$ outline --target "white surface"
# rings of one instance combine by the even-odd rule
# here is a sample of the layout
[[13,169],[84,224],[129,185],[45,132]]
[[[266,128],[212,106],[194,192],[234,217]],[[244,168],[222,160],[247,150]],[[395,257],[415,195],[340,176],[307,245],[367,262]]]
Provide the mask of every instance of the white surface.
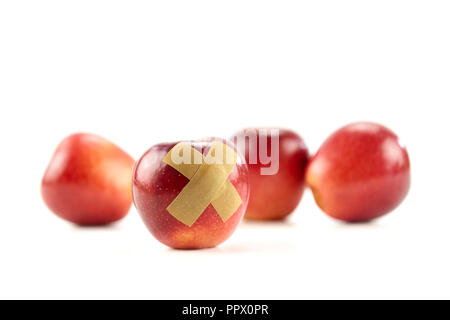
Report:
[[[258,1],[88,1],[1,1],[0,6],[0,135],[1,139],[0,298],[404,298],[450,298],[449,249],[450,243],[448,117],[450,102],[450,3],[446,1]],[[287,222],[274,224],[243,223],[231,239],[217,249],[198,251],[173,251],[159,244],[147,231],[134,210],[121,222],[110,228],[77,228],[53,216],[42,203],[39,191],[40,179],[56,145],[66,135],[76,131],[88,131],[100,134],[117,143],[137,158],[154,143],[211,136],[227,136],[244,126],[273,125],[292,128],[302,135],[313,152],[335,128],[356,120],[373,120],[389,126],[399,134],[409,149],[413,171],[412,190],[403,205],[389,216],[367,225],[346,225],[333,221],[320,212],[308,191],[297,210]]]

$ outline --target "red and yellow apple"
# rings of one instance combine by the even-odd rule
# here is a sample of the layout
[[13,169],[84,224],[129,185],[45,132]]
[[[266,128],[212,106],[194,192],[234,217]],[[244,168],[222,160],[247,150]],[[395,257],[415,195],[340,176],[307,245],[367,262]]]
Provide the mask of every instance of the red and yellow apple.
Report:
[[[244,160],[239,157],[231,143],[218,139],[212,138],[208,140],[158,144],[152,147],[137,161],[133,176],[133,196],[135,205],[146,226],[156,239],[170,247],[180,249],[195,249],[215,247],[226,240],[235,230],[242,218],[247,207],[249,190],[248,181],[248,170]],[[232,151],[235,161],[224,170],[221,164],[206,163],[206,159],[215,152],[210,151],[218,145],[223,146]],[[178,169],[171,159],[174,154],[184,156],[188,155],[189,161],[180,163]],[[194,161],[194,154],[199,157]],[[177,148],[184,145],[183,150]]]
[[410,184],[410,165],[409,158],[406,148],[401,144],[397,135],[387,128],[375,123],[360,122],[348,125],[334,132],[323,144],[311,160],[307,168],[306,179],[320,208],[331,217],[348,222],[358,222],[371,220],[386,214],[396,208],[407,195]]
[[298,205],[303,195],[305,184],[304,174],[308,159],[308,150],[302,138],[292,131],[284,129],[268,128],[250,128],[239,131],[230,139],[236,143],[240,152],[244,155],[249,168],[250,198],[248,207],[245,215],[246,219],[263,220],[278,220],[286,217],[293,212]]
[[49,164],[42,180],[41,193],[46,205],[59,217],[79,225],[103,225],[122,219],[128,212],[132,203],[131,180],[134,163],[134,159],[117,146],[102,137],[92,134],[78,133],[64,139],[57,148]]

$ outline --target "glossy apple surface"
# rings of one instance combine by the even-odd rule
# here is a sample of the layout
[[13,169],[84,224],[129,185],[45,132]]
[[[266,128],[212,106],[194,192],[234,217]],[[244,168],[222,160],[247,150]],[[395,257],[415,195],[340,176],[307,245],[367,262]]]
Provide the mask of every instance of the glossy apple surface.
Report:
[[307,183],[311,188],[317,203],[323,211],[333,218],[350,222],[358,222],[371,220],[379,217],[391,211],[398,206],[407,195],[410,184],[410,165],[409,158],[406,148],[401,144],[397,135],[387,128],[378,124],[361,122],[348,125],[336,131],[325,141],[316,154],[311,160],[307,170]]
[[[269,136],[261,133],[275,128],[249,128],[240,131],[231,138],[237,145],[240,151],[245,157],[249,170],[250,192],[250,201],[244,218],[256,220],[278,220],[284,218],[294,211],[301,199],[305,188],[305,171],[308,160],[308,150],[302,138],[292,131],[284,129],[277,129],[279,133],[279,146],[278,150],[279,158],[278,170],[275,174],[267,175],[262,174],[261,168],[268,168],[271,164],[263,164],[267,161],[262,161],[260,143],[261,139],[267,140],[267,150],[277,150],[272,148],[272,144],[277,142]],[[256,139],[253,144],[250,137],[256,133]],[[248,140],[244,145],[239,143],[243,138]],[[274,159],[275,153],[270,156]]]
[[64,139],[57,148],[49,164],[42,180],[41,193],[46,205],[59,217],[79,225],[102,225],[116,221],[124,217],[130,209],[132,203],[131,180],[134,163],[134,159],[117,146],[98,135],[81,133],[72,135]]
[[[248,183],[248,170],[244,161],[238,156],[236,164],[227,179],[235,188],[242,202],[232,216],[224,223],[210,203],[203,212],[191,226],[182,223],[168,212],[167,208],[174,200],[190,180],[175,169],[163,161],[167,153],[178,143],[166,143],[153,146],[138,160],[133,177],[133,195],[135,205],[146,226],[157,240],[170,247],[180,249],[197,249],[215,247],[227,239],[235,230],[242,218],[247,207],[249,190]],[[219,141],[216,139],[210,139],[203,141],[186,141],[195,149],[206,155],[210,148],[213,141]]]

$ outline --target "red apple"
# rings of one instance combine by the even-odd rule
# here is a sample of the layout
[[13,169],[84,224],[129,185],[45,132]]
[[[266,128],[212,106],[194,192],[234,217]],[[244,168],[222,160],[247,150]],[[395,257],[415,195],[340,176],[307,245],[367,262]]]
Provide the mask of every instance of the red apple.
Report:
[[381,216],[391,211],[398,206],[407,195],[410,184],[410,164],[407,151],[395,133],[383,126],[372,123],[361,122],[348,125],[336,131],[326,140],[312,159],[307,169],[307,183],[311,188],[317,203],[323,211],[334,218],[350,222],[367,221]]
[[[249,168],[250,196],[249,204],[245,215],[246,219],[269,220],[276,220],[285,218],[297,207],[303,195],[305,183],[304,175],[308,159],[308,150],[302,138],[290,130],[270,128],[249,128],[240,131],[231,138],[245,157]],[[267,147],[263,145],[266,141]]]
[[130,209],[132,202],[131,179],[134,163],[133,158],[111,142],[97,135],[80,133],[72,135],[64,139],[57,148],[43,177],[41,188],[43,199],[52,212],[61,218],[80,225],[102,225],[116,221],[124,217]]
[[[245,163],[236,152],[232,144],[219,139],[213,138],[196,142],[190,141],[175,143],[164,143],[153,146],[137,161],[133,176],[133,195],[135,205],[149,231],[161,242],[169,247],[181,249],[196,249],[214,247],[226,240],[233,233],[244,214],[248,201],[248,170]],[[231,152],[234,160],[225,166],[218,164],[204,162],[217,146],[223,147]],[[184,159],[178,168],[170,162],[174,154],[186,156],[189,152],[188,160]],[[197,158],[193,159],[195,153]]]

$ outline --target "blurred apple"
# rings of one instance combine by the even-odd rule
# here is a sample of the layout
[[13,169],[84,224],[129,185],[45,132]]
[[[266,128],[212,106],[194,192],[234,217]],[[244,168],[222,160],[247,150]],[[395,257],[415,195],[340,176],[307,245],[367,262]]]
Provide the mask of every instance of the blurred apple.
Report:
[[41,186],[41,193],[45,202],[51,211],[61,218],[80,225],[102,225],[116,221],[124,217],[130,209],[132,202],[131,179],[134,163],[133,158],[111,142],[99,136],[91,134],[79,133],[70,136],[64,139],[57,148],[44,175]]
[[[153,146],[138,160],[133,177],[133,195],[135,205],[149,231],[161,242],[169,247],[181,249],[196,249],[214,247],[226,240],[233,233],[244,214],[248,201],[248,170],[246,164],[236,153],[231,143],[212,138],[204,141],[189,141],[178,143],[164,143]],[[204,164],[205,158],[217,143],[231,148],[232,152],[236,157],[236,162],[229,167],[226,173],[212,164]],[[183,164],[178,169],[167,163],[177,146],[184,146],[191,150],[180,152],[184,155],[191,151],[198,156],[201,164]],[[183,190],[183,203],[179,199]],[[222,192],[226,185],[229,192]],[[228,216],[219,216],[220,212]],[[192,211],[198,212],[195,216]],[[176,210],[180,216],[175,215]],[[176,207],[171,211],[171,206]]]
[[311,160],[307,170],[307,183],[311,188],[317,203],[322,210],[330,216],[337,219],[352,222],[367,221],[381,216],[391,211],[398,206],[407,195],[410,184],[410,163],[406,148],[401,144],[397,135],[387,128],[378,124],[361,122],[348,125],[336,131],[325,141],[316,154]]
[[265,220],[278,220],[284,218],[294,211],[301,199],[304,191],[305,181],[304,175],[308,159],[308,150],[302,138],[292,131],[284,129],[266,128],[250,128],[239,131],[230,139],[238,145],[238,150],[244,155],[249,168],[250,196],[249,204],[245,215],[246,219]]

